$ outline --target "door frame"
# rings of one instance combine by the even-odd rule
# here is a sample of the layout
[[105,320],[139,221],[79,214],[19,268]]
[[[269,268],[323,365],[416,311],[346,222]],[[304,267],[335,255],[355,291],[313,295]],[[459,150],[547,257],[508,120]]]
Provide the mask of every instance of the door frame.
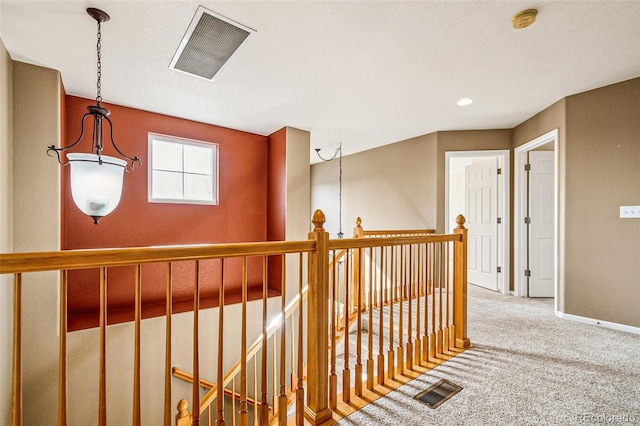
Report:
[[548,143],[554,142],[554,205],[553,209],[554,225],[554,311],[558,311],[558,294],[559,272],[558,266],[559,242],[559,153],[558,140],[559,130],[556,128],[514,149],[514,223],[514,246],[515,250],[514,263],[514,296],[524,297],[528,296],[527,282],[524,275],[525,267],[527,263],[527,240],[525,236],[526,230],[524,219],[528,194],[525,167],[528,152]]
[[500,192],[502,199],[502,204],[498,209],[497,215],[502,218],[500,233],[498,240],[500,246],[498,250],[498,263],[501,267],[501,271],[498,275],[498,290],[504,294],[509,294],[510,261],[510,219],[509,211],[510,205],[510,150],[484,150],[480,151],[445,151],[445,232],[451,232],[456,224],[449,224],[449,187],[450,161],[452,158],[471,157],[498,157],[498,162],[499,166],[502,170],[502,179]]

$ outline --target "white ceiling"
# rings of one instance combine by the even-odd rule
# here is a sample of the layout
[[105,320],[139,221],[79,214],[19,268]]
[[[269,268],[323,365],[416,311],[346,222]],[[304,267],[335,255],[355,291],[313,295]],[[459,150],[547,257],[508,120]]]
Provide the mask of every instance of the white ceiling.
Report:
[[[13,59],[60,70],[67,94],[95,99],[96,24],[85,12],[86,7],[100,7],[112,16],[102,27],[102,96],[107,102],[266,135],[288,125],[311,132],[312,147],[334,149],[342,142],[345,155],[440,130],[511,128],[565,96],[640,76],[640,1],[520,1],[244,1],[60,1],[0,0],[0,36]],[[168,66],[199,4],[257,31],[211,83],[171,70]],[[536,24],[517,31],[510,26],[513,14],[528,7],[540,10]],[[464,96],[476,99],[472,106],[458,107],[455,102]]]

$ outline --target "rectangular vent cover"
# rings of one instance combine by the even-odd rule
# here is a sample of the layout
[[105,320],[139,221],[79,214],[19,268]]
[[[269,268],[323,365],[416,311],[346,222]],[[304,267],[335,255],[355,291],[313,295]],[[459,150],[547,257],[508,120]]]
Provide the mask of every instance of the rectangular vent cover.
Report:
[[447,380],[443,379],[441,380],[424,391],[415,396],[414,398],[424,403],[430,408],[435,409],[447,400],[464,388]]
[[189,27],[174,56],[169,68],[210,80],[216,75],[234,53],[248,38],[255,31],[208,10],[200,6],[197,11]]

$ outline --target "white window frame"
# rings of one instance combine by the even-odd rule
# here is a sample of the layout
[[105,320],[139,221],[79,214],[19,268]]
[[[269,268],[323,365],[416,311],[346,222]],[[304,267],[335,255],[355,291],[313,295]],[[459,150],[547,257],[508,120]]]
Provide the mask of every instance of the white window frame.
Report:
[[[219,147],[217,143],[203,141],[160,134],[148,132],[148,201],[152,203],[186,204],[201,205],[219,205]],[[154,198],[152,193],[153,185],[153,140],[184,145],[190,145],[207,148],[212,150],[212,154],[213,169],[212,176],[213,180],[212,191],[212,200],[177,199],[169,198]],[[183,169],[182,175],[186,174]]]

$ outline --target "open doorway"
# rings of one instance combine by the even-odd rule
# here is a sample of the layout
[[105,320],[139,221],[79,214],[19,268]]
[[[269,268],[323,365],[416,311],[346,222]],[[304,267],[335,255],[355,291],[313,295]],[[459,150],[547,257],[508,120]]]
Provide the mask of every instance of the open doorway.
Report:
[[445,226],[448,233],[456,226],[455,217],[462,212],[465,216],[468,233],[468,282],[486,288],[506,294],[509,294],[509,231],[509,150],[492,150],[490,151],[458,151],[445,153]]
[[514,213],[515,222],[514,233],[515,256],[514,261],[514,286],[516,295],[524,297],[553,297],[557,299],[557,275],[558,205],[557,200],[558,152],[557,148],[558,130],[555,129],[515,149],[515,181],[514,196],[515,200]]

